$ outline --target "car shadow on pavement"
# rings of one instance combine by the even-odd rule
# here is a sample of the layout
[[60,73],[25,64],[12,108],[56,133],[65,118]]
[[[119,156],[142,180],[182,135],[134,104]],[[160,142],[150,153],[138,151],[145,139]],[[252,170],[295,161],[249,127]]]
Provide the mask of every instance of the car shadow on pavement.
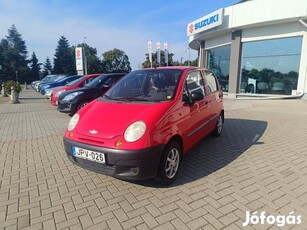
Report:
[[[216,138],[209,135],[201,141],[184,156],[176,181],[168,187],[173,187],[192,182],[209,175],[223,168],[243,154],[252,146],[258,144],[264,144],[264,142],[259,141],[267,127],[267,122],[258,120],[236,119],[225,119],[223,132],[220,137]],[[162,187],[154,180],[146,180],[138,182],[140,185],[152,187]]]

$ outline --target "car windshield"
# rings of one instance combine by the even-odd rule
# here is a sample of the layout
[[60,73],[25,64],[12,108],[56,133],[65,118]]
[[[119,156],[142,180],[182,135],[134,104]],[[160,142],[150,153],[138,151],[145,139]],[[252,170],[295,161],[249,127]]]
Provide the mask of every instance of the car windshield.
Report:
[[180,77],[182,73],[182,70],[166,69],[146,69],[142,70],[137,70],[132,72],[127,75],[113,87],[108,91],[105,97],[109,99],[115,100],[130,101],[168,101],[174,98]]
[[97,88],[102,86],[103,85],[109,85],[109,82],[111,78],[111,76],[107,75],[102,75],[98,77],[97,77],[93,80],[89,82],[86,86],[92,88]]
[[68,86],[72,86],[77,84],[85,79],[87,77],[83,76],[85,77],[78,78],[72,81],[65,85]]

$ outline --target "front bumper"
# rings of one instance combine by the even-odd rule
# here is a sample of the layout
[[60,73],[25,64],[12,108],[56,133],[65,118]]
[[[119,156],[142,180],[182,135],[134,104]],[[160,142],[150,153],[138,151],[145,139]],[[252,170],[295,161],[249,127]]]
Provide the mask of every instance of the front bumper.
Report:
[[64,113],[73,114],[77,112],[77,104],[72,102],[65,102],[58,100],[57,109],[60,112]]
[[[65,150],[69,159],[75,164],[82,167],[93,171],[112,176],[117,178],[131,180],[138,180],[151,178],[156,177],[159,166],[160,161],[165,145],[162,144],[149,148],[137,150],[128,150],[114,149],[95,146],[73,141],[65,137],[64,138],[64,144]],[[106,163],[102,164],[94,162],[88,160],[75,157],[72,152],[72,146],[82,148],[93,151],[103,153],[105,154]]]

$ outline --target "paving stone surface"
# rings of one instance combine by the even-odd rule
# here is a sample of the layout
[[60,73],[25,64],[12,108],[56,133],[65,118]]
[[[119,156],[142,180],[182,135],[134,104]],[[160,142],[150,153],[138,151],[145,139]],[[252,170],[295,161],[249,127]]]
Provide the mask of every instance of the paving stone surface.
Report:
[[[166,188],[161,187],[153,180],[137,182],[128,182],[92,172],[73,165],[66,157],[62,141],[63,133],[70,119],[67,115],[59,113],[46,99],[29,88],[21,92],[20,104],[10,105],[7,99],[0,99],[0,229],[215,229],[307,229],[307,101],[299,100],[235,100],[225,99],[226,120],[222,136],[218,138],[208,137],[202,140],[183,160],[177,181],[171,186]],[[282,227],[271,224],[253,224],[243,227],[246,211],[257,212],[258,217],[262,211],[274,216],[288,216],[290,212],[296,217],[301,216],[302,223],[298,225],[289,224]]]

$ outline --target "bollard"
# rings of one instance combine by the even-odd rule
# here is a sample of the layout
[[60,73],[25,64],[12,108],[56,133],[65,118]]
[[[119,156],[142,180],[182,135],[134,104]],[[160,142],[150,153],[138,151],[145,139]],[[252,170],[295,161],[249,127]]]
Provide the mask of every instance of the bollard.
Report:
[[27,87],[27,82],[25,82],[25,89],[29,89]]
[[8,94],[7,96],[5,85],[3,81],[2,86],[2,90],[1,94],[2,92],[2,97],[8,97]]
[[11,104],[16,104],[20,103],[18,100],[17,91],[16,93],[16,88],[17,87],[13,86],[11,88],[11,100],[8,102]]

